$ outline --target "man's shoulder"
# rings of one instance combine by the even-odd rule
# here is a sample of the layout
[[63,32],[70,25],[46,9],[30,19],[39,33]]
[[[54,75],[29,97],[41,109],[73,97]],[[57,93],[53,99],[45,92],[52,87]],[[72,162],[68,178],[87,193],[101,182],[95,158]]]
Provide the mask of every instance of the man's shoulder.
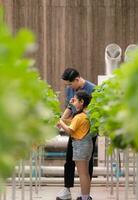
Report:
[[93,83],[87,80],[86,80],[84,88],[87,92],[88,90],[88,93],[91,93],[94,89],[96,85]]
[[86,85],[93,87],[97,86],[93,83],[87,80],[86,81]]

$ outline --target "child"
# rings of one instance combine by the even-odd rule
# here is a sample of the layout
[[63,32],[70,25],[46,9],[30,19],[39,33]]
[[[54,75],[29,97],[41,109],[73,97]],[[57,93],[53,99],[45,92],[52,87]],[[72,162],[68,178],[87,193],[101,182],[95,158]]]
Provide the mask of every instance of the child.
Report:
[[73,149],[73,160],[74,160],[77,167],[78,172],[80,180],[81,190],[81,197],[77,198],[79,200],[89,200],[93,199],[89,196],[90,192],[90,178],[88,169],[89,161],[91,156],[92,148],[92,141],[90,133],[89,135],[90,123],[86,114],[86,108],[90,102],[91,101],[91,97],[88,93],[83,90],[79,90],[75,95],[71,102],[74,107],[75,105],[76,110],[77,110],[72,119],[70,125],[68,125],[61,119],[57,126],[60,128],[63,128],[65,132],[69,134],[72,138],[73,142],[72,141]]

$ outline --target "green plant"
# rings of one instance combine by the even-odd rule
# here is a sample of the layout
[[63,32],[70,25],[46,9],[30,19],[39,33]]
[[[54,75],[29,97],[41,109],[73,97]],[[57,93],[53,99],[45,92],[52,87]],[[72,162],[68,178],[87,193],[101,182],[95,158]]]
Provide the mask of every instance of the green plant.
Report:
[[0,178],[5,178],[11,175],[13,169],[17,161],[27,156],[33,145],[38,145],[45,142],[46,139],[52,137],[56,132],[54,128],[55,123],[58,117],[60,111],[59,106],[59,102],[55,94],[51,88],[46,82],[41,79],[37,70],[33,66],[32,60],[25,58],[25,53],[31,50],[34,46],[34,35],[29,31],[25,29],[21,29],[15,36],[13,36],[6,25],[3,21],[3,17],[0,12]]
[[129,146],[138,152],[138,122],[137,124],[138,118],[138,91],[137,87],[138,83],[138,56],[137,52],[130,56],[131,60],[129,62],[122,64],[120,68],[114,71],[113,77],[96,87],[95,92],[91,94],[93,97],[90,105],[89,106],[89,111],[91,123],[91,132],[94,133],[98,132],[100,135],[104,135],[110,138],[112,147],[115,148],[115,147],[123,149]]
[[122,71],[123,75],[121,82],[124,93],[123,97],[123,101],[125,106],[125,109],[120,110],[119,115],[122,122],[122,125],[126,133],[126,140],[129,141],[129,145],[136,151],[138,152],[138,102],[138,86],[137,88],[138,82],[138,53],[137,49],[134,53],[130,54],[130,58],[128,62],[123,64],[120,70]]

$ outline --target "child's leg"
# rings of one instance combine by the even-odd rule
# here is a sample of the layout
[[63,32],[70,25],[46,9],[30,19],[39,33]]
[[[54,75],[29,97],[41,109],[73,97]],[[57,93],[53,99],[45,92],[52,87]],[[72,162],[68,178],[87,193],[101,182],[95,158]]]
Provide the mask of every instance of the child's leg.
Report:
[[81,190],[81,194],[84,195],[89,195],[90,191],[90,178],[88,168],[88,164],[89,162],[85,160],[79,160],[75,161],[77,168],[80,180]]

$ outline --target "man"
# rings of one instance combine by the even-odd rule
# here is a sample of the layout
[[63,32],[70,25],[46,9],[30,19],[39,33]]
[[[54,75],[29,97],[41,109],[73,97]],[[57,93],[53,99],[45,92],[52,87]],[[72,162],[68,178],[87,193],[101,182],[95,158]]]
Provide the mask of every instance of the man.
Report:
[[[67,87],[66,90],[66,106],[67,106],[62,116],[63,121],[64,120],[68,118],[74,113],[75,113],[75,110],[71,103],[70,103],[75,94],[79,89],[84,90],[89,94],[91,94],[94,90],[95,85],[81,77],[79,73],[76,69],[72,68],[66,68],[62,75],[62,78]],[[70,136],[69,138],[66,155],[66,162],[64,166],[64,184],[65,188],[58,194],[56,200],[71,200],[71,195],[70,188],[74,186],[75,165],[75,163],[72,159],[73,155],[72,146],[72,140]],[[96,140],[96,136],[92,138],[93,146],[92,155],[90,160],[89,163],[89,171],[90,179],[92,179],[93,169],[93,157],[95,149]],[[81,198],[79,197],[76,199],[78,200]],[[93,198],[89,199],[90,200]]]

